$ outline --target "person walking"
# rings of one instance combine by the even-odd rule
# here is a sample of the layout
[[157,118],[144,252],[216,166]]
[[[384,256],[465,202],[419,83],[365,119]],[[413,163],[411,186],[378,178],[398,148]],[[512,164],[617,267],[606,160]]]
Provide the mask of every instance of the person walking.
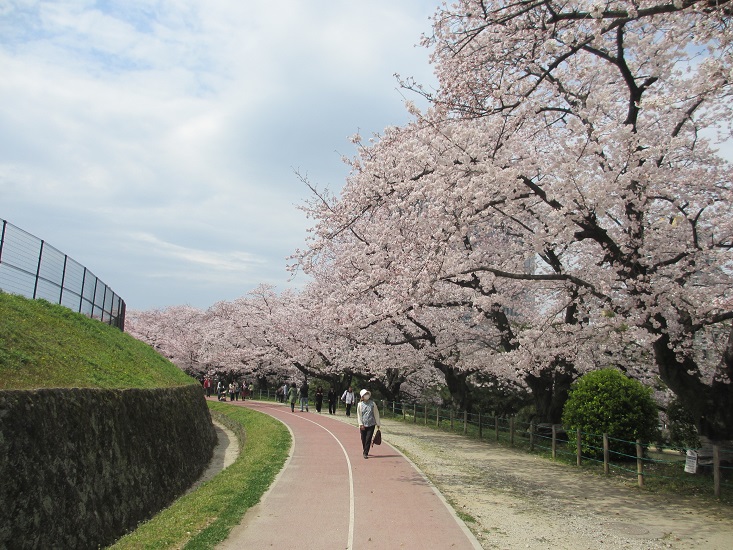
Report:
[[206,394],[206,398],[211,397],[211,389],[212,383],[210,377],[206,376],[204,380],[203,386],[205,390]]
[[335,414],[336,412],[337,395],[335,390],[333,386],[331,386],[328,392],[327,396],[329,408],[329,414]]
[[294,409],[296,401],[298,397],[298,391],[295,383],[294,381],[288,391],[288,398],[290,402],[291,410],[291,412],[294,412]]
[[341,398],[345,402],[346,406],[346,417],[350,417],[351,408],[355,400],[355,396],[353,390],[350,385],[347,390],[343,394]]
[[282,392],[283,392],[282,403],[285,403],[288,395],[289,389],[287,382],[286,381],[283,385]]
[[378,408],[376,404],[371,398],[371,393],[366,389],[362,389],[360,392],[361,399],[357,406],[357,417],[363,449],[363,458],[367,459],[375,430],[380,428],[380,420]]
[[308,407],[308,394],[309,390],[307,380],[307,378],[303,383],[300,389],[300,411],[303,412],[305,407],[305,412],[309,412]]
[[315,396],[315,403],[317,412],[320,413],[321,411],[323,400],[323,392],[321,387],[319,386],[316,391]]

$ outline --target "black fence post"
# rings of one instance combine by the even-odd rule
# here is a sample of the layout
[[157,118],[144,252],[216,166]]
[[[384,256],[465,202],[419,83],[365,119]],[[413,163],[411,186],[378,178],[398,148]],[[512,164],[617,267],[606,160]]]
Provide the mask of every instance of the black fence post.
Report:
[[0,234],[0,264],[2,261],[2,254],[5,241],[5,240],[7,221],[3,220],[2,227],[2,231]]
[[43,239],[39,242],[41,244],[39,252],[35,277],[33,294],[32,298],[35,300],[37,297],[38,281],[39,281],[41,265],[43,253],[44,243]]

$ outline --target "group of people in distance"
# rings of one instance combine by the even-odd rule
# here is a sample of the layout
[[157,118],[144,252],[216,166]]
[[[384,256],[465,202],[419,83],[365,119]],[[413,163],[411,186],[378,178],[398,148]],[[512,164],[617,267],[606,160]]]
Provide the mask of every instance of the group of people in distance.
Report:
[[[375,432],[380,429],[380,419],[378,407],[371,397],[371,392],[365,388],[360,391],[358,403],[352,385],[341,394],[340,399],[345,405],[345,415],[350,418],[353,405],[357,403],[356,412],[363,448],[363,457],[367,459]],[[232,381],[228,384],[223,380],[213,380],[207,375],[202,382],[207,398],[215,391],[220,401],[226,401],[228,396],[230,401],[244,400],[254,392],[254,385],[244,382]],[[295,412],[296,403],[300,403],[300,412],[309,412],[309,386],[307,380],[301,384],[299,389],[294,381],[290,385],[286,383],[277,389],[276,394],[278,402],[283,403],[290,402],[291,412]],[[338,399],[338,394],[332,385],[327,394],[329,414],[336,414]],[[322,388],[318,386],[314,395],[316,411],[320,413],[323,405],[324,395]]]
[[[378,407],[371,397],[371,391],[362,388],[356,410],[358,423],[360,430],[364,459],[368,458],[369,451],[376,430],[380,429],[380,419]],[[277,390],[277,397],[279,402],[283,403],[287,400],[290,404],[291,412],[295,412],[296,403],[300,403],[300,412],[309,412],[309,387],[306,379],[302,384],[299,389],[294,381],[289,385],[285,384]],[[356,400],[353,387],[349,386],[341,395],[341,399],[345,404],[347,417],[351,417],[351,410]],[[337,402],[337,393],[332,386],[327,395],[329,410],[329,414],[336,414]],[[316,411],[320,414],[324,397],[322,388],[320,386],[316,388],[315,401]]]
[[231,401],[239,401],[240,397],[243,401],[254,392],[254,386],[252,383],[248,384],[244,382],[233,380],[228,383],[224,380],[220,379],[215,380],[206,375],[201,383],[205,391],[206,397],[211,397],[215,392],[219,401],[226,401],[227,397]]
[[[277,401],[281,403],[289,402],[291,407],[291,411],[295,413],[295,405],[299,403],[301,412],[309,412],[309,386],[307,380],[302,383],[299,389],[294,381],[289,385],[286,383],[277,389],[276,394]],[[351,409],[355,401],[355,397],[352,386],[342,393],[341,399],[346,405],[346,416],[350,417]],[[329,414],[336,414],[337,404],[337,393],[333,386],[329,390],[327,396],[328,409]],[[323,405],[324,397],[323,389],[318,385],[314,396],[316,411],[320,413]]]

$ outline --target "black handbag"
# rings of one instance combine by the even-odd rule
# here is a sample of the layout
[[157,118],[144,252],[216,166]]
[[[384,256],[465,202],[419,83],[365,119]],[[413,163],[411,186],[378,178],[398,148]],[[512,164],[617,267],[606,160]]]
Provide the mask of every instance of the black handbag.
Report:
[[378,429],[374,435],[372,446],[376,445],[380,445],[382,441],[381,440],[381,431]]

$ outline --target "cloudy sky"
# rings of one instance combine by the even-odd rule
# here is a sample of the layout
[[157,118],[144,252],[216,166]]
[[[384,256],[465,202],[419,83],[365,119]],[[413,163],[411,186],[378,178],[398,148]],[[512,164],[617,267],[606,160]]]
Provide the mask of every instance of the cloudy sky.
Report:
[[308,222],[297,208],[310,194],[295,172],[337,192],[348,173],[340,158],[356,153],[348,138],[358,132],[364,137],[408,121],[403,99],[418,99],[399,89],[394,73],[412,77],[429,86],[434,83],[427,50],[416,45],[423,33],[430,34],[430,20],[439,0],[153,0],[1,0],[0,15],[0,217],[47,242],[89,268],[127,302],[128,309],[150,309],[183,304],[205,308],[220,300],[233,300],[263,282],[281,289],[306,283],[302,275],[290,282],[285,258],[304,244]]

